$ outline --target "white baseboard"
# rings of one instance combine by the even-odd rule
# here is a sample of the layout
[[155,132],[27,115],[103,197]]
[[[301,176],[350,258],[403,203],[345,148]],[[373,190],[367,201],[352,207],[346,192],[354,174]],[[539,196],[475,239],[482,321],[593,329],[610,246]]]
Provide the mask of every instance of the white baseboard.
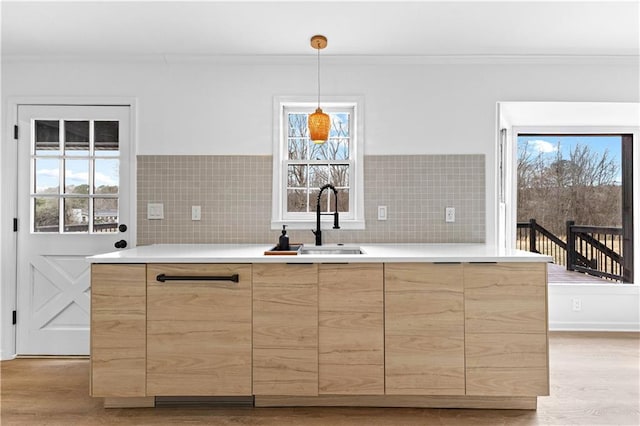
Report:
[[595,322],[591,323],[585,322],[565,322],[557,321],[555,322],[549,321],[549,331],[600,331],[623,332],[640,332],[640,327],[638,323],[612,322]]
[[10,360],[15,358],[15,354],[13,353],[9,354],[5,351],[0,350],[0,361]]

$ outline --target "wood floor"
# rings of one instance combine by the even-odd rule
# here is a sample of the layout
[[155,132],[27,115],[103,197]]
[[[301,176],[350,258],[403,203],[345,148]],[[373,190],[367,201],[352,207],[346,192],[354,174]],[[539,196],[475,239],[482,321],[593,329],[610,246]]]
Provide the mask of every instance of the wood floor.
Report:
[[5,425],[163,425],[190,424],[231,425],[406,425],[640,425],[640,333],[552,333],[550,339],[551,396],[538,398],[538,411],[380,408],[200,408],[102,409],[102,400],[88,397],[88,359],[18,359],[0,363],[1,379],[0,424]]

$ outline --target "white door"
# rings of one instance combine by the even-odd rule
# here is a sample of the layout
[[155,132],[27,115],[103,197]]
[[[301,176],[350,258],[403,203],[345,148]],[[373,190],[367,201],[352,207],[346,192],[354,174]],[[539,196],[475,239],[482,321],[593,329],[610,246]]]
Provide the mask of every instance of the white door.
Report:
[[16,351],[18,355],[85,355],[89,352],[90,287],[90,266],[85,256],[117,250],[113,245],[126,240],[131,231],[125,229],[130,220],[129,176],[130,110],[129,106],[72,106],[18,105],[18,218]]

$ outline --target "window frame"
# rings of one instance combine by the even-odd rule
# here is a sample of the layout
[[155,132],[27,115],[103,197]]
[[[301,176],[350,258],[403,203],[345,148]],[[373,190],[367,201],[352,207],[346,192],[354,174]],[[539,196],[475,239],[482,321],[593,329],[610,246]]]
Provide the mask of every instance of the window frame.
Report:
[[[292,109],[314,110],[317,106],[317,98],[296,96],[276,96],[273,102],[273,148],[272,211],[271,230],[277,230],[286,224],[289,229],[308,229],[314,225],[316,220],[315,212],[302,213],[298,212],[286,212],[287,192],[287,167],[290,161],[287,157],[288,151],[287,147],[288,125],[286,113]],[[363,96],[335,96],[324,98],[320,106],[327,112],[336,112],[339,108],[352,110],[350,121],[350,160],[336,160],[335,164],[346,163],[350,164],[349,183],[350,212],[340,214],[340,229],[365,229],[364,213],[363,154]],[[333,219],[327,216],[321,216],[322,229],[333,228]]]
[[[120,130],[120,122],[116,120],[96,118],[80,118],[72,120],[56,118],[50,119],[32,119],[30,123],[31,128],[29,146],[30,157],[29,162],[29,172],[30,204],[29,233],[36,235],[114,235],[118,233],[118,226],[120,215],[120,178],[118,182],[118,193],[95,193],[96,160],[118,160],[118,169],[122,165],[119,136],[117,141],[118,147],[117,154],[95,155],[95,123],[105,121],[109,122],[116,121]],[[57,121],[59,126],[58,135],[59,152],[50,154],[38,154],[37,149],[36,121]],[[36,230],[36,199],[44,199],[55,200],[58,205],[58,231],[45,232]],[[66,123],[72,121],[87,121],[89,125],[86,154],[68,154],[66,135]],[[58,162],[58,193],[37,192],[37,161],[43,159]],[[87,194],[75,193],[68,193],[66,189],[67,161],[87,161],[87,180],[88,190]],[[67,226],[75,226],[65,224],[66,210],[65,206],[66,200],[87,200],[87,230],[66,230]],[[117,205],[116,214],[118,219],[112,229],[97,231],[95,220],[95,203],[97,199],[116,200]]]

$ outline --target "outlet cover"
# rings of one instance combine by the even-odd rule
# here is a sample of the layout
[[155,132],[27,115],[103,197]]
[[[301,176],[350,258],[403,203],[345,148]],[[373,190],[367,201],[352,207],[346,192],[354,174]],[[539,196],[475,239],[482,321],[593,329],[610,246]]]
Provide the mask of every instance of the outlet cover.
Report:
[[161,203],[148,203],[147,208],[147,219],[153,220],[164,219],[164,213],[163,204]]
[[387,206],[378,206],[378,212],[377,219],[380,221],[386,221],[387,219]]
[[581,299],[579,298],[572,298],[572,310],[575,312],[580,312],[581,310]]
[[201,206],[197,205],[199,206],[192,206],[192,218],[191,216],[192,221],[197,221],[201,220]]
[[453,207],[446,207],[445,210],[445,222],[455,222],[455,208]]

